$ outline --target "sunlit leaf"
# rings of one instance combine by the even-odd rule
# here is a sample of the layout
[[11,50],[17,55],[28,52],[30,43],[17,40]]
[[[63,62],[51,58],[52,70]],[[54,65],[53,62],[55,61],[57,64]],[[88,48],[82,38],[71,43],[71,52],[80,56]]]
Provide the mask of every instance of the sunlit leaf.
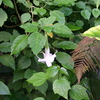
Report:
[[7,19],[8,17],[5,11],[1,8],[0,9],[0,27],[2,27],[2,26]]
[[72,32],[67,26],[60,23],[57,23],[53,25],[53,30],[55,33],[56,34],[63,37],[73,37],[73,33]]
[[45,44],[45,40],[46,41],[44,36],[40,33],[36,32],[38,33],[32,33],[29,37],[28,39],[29,45],[35,55],[36,55],[41,51]]
[[56,20],[60,23],[65,24],[65,18],[63,13],[57,10],[53,11],[52,12],[51,10],[50,15],[56,17]]
[[23,23],[27,22],[31,17],[32,16],[28,13],[25,13],[21,15],[21,19]]
[[32,77],[30,77],[27,81],[32,84],[34,85],[32,86],[39,86],[45,83],[46,81],[46,74],[43,72],[37,72],[39,73],[34,73]]
[[7,86],[1,81],[0,82],[0,95],[11,95],[11,94]]
[[28,44],[28,35],[21,35],[17,37],[14,41],[11,47],[11,54],[16,54],[23,50]]
[[53,90],[55,94],[58,94],[66,99],[68,99],[68,92],[70,89],[70,84],[68,80],[64,77],[63,77],[59,79],[56,79],[53,84]]

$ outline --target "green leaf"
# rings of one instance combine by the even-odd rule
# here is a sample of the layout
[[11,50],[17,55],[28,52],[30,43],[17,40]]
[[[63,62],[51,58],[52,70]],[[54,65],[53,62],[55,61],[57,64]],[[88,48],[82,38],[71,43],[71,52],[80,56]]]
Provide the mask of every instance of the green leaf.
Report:
[[82,9],[85,9],[85,2],[81,1],[80,1],[76,3],[76,6]]
[[33,100],[44,100],[44,98],[42,97],[38,97]]
[[27,80],[29,83],[33,84],[33,86],[39,86],[45,83],[46,81],[46,74],[43,72],[37,72],[39,73],[34,73],[32,77]]
[[84,86],[78,85],[73,85],[70,91],[69,92],[70,97],[74,99],[75,100],[89,100],[88,94],[86,92],[86,88],[82,87]]
[[33,0],[33,3],[37,6],[39,6],[39,1],[37,0]]
[[77,45],[75,45],[77,44],[70,41],[64,41],[59,43],[58,43],[57,47],[60,48],[65,49],[63,50],[68,49],[75,49]]
[[24,78],[28,79],[33,75],[34,71],[30,69],[28,69],[25,71]]
[[82,9],[81,14],[85,19],[89,20],[90,19],[91,13],[87,10],[83,10]]
[[68,15],[72,14],[73,10],[70,8],[66,7],[61,7],[59,10],[66,16],[70,16]]
[[63,67],[61,67],[60,70],[61,73],[67,75],[68,75],[68,74],[67,70]]
[[28,68],[31,64],[31,62],[30,58],[29,58],[25,56],[23,56],[18,62],[18,69],[24,69]]
[[38,30],[37,26],[36,26],[32,23],[24,23],[26,24],[22,24],[20,27],[24,29],[26,33],[27,32],[37,32]]
[[100,10],[96,8],[95,7],[92,11],[93,16],[96,18],[100,15]]
[[45,32],[50,33],[52,30],[52,26],[43,26],[42,28]]
[[57,66],[53,66],[49,68],[46,70],[46,77],[48,78],[53,77],[57,74],[59,70]]
[[68,99],[68,92],[70,89],[70,84],[66,78],[65,77],[61,77],[63,78],[57,79],[55,80],[53,84],[53,90],[55,94],[59,94],[60,95],[66,99]]
[[11,94],[7,86],[1,81],[0,82],[0,95],[11,95]]
[[28,22],[26,21],[30,20],[31,16],[29,13],[25,13],[21,15],[21,19],[23,23]]
[[30,35],[28,39],[29,45],[35,55],[37,55],[42,49],[45,45],[45,41],[46,41],[45,37],[40,33],[36,32],[38,33],[33,33]]
[[18,70],[20,71],[15,71],[14,74],[13,82],[15,82],[19,80],[24,78],[24,75],[25,71],[23,70]]
[[51,26],[54,22],[55,20],[56,22],[56,17],[55,16],[51,16],[47,18],[41,18],[38,23],[42,26]]
[[69,23],[65,24],[67,25],[67,27],[73,31],[76,31],[81,29],[82,27],[74,25],[74,24]]
[[7,66],[10,67],[15,70],[15,63],[14,58],[10,55],[6,54],[4,55],[0,55],[0,61],[2,64]]
[[73,33],[72,32],[67,26],[60,23],[57,23],[53,25],[53,30],[55,33],[56,34],[59,36],[66,37],[73,37]]
[[82,20],[76,20],[76,22],[75,22],[77,26],[81,27],[85,24],[84,23]]
[[0,0],[0,6],[2,4],[2,0]]
[[11,47],[11,54],[16,54],[23,50],[28,44],[28,35],[21,35],[17,37],[14,41]]
[[100,25],[99,25],[95,27],[93,27],[89,29],[83,33],[83,36],[87,36],[91,38],[95,38],[99,40],[100,40]]
[[59,5],[65,5],[67,6],[71,3],[75,3],[73,2],[77,0],[54,0],[54,3],[57,3]]
[[5,42],[10,40],[11,34],[5,31],[0,31],[0,41],[5,41]]
[[57,56],[56,58],[59,63],[61,63],[62,66],[68,69],[73,70],[74,64],[73,60],[72,60],[71,56],[64,52],[59,52],[58,51]]
[[42,16],[46,13],[46,10],[42,8],[37,8],[34,10]]
[[10,52],[11,52],[11,43],[9,42],[4,42],[0,44],[0,51],[5,53]]
[[3,0],[4,5],[5,5],[11,8],[14,8],[14,6],[11,0]]
[[34,88],[33,85],[28,83],[27,81],[24,81],[23,86],[23,88],[25,88],[29,94]]
[[8,17],[5,11],[1,8],[0,9],[0,27],[2,27],[2,26],[7,19]]
[[48,87],[48,85],[46,81],[45,83],[39,86],[36,86],[35,89],[36,89],[46,96],[46,92]]
[[52,12],[51,10],[50,15],[56,17],[56,20],[60,23],[65,24],[65,18],[63,13],[57,10],[53,11]]

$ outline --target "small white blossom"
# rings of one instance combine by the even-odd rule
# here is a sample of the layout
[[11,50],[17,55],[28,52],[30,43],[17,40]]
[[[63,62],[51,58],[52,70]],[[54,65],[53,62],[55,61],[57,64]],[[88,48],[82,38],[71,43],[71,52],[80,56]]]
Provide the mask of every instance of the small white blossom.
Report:
[[50,53],[50,48],[45,48],[45,54],[43,51],[43,54],[44,58],[42,59],[38,57],[38,62],[47,63],[45,64],[49,67],[52,66],[52,62],[53,62],[56,56],[56,53],[58,52],[56,52],[53,54]]

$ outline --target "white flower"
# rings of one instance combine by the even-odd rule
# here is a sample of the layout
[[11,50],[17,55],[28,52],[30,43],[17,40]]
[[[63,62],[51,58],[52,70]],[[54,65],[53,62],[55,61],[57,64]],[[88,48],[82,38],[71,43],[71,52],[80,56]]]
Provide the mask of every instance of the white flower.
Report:
[[56,56],[56,53],[58,52],[56,52],[53,54],[50,53],[50,48],[45,48],[45,54],[43,51],[43,54],[44,58],[42,59],[38,57],[38,62],[47,63],[45,64],[49,67],[52,66],[52,62],[53,62]]

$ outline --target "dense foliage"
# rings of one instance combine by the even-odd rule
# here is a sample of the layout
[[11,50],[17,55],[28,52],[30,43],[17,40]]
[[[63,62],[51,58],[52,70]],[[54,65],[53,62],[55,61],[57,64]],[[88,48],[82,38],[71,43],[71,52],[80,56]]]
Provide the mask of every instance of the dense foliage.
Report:
[[99,7],[100,1],[98,0],[41,0],[0,0],[0,96],[0,100],[67,100],[93,100],[96,98],[100,98],[100,96],[96,97],[94,96],[89,84],[89,78],[85,78],[81,81],[80,86],[77,82],[77,79],[74,70],[74,63],[71,57],[72,53],[71,52],[76,48],[77,44],[82,38],[81,34],[92,26],[96,26],[100,24],[100,17],[99,19],[100,12]]

